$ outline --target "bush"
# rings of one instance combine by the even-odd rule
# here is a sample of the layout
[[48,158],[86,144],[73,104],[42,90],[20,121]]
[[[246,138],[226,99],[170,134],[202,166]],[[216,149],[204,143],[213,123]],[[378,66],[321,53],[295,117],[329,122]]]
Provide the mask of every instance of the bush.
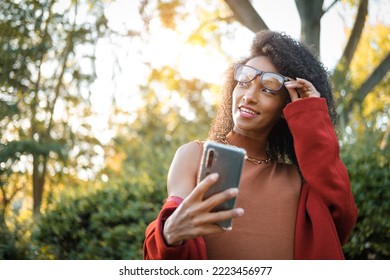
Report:
[[140,186],[127,186],[120,185],[102,188],[82,194],[62,196],[60,200],[55,204],[54,208],[47,211],[43,214],[34,230],[32,237],[35,258],[40,259],[141,259],[145,228],[149,222],[155,218],[161,206],[143,199],[143,192]]
[[0,227],[0,260],[15,260],[28,259],[29,255],[29,251],[28,244],[25,237],[25,231],[19,227],[18,223],[14,229],[10,229],[3,224]]
[[379,137],[374,134],[368,135],[361,139],[357,139],[356,143],[352,145],[345,145],[342,150],[342,157],[348,169],[351,180],[351,184],[357,206],[359,211],[357,223],[353,230],[349,241],[344,247],[346,258],[351,259],[390,259],[390,154],[390,148],[388,144],[383,150],[378,148]]

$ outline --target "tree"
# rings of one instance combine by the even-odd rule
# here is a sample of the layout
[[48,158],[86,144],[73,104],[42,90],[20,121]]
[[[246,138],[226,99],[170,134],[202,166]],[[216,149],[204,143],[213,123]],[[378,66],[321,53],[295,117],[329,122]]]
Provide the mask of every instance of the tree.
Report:
[[[332,74],[336,96],[339,105],[338,110],[341,114],[341,142],[343,146],[341,155],[348,169],[350,175],[352,188],[359,211],[358,220],[349,241],[344,248],[345,256],[350,259],[388,259],[390,254],[388,243],[390,222],[388,218],[390,193],[388,189],[389,181],[389,119],[390,100],[388,96],[390,60],[390,46],[388,42],[389,27],[379,22],[375,26],[367,25],[368,9],[369,0],[359,0],[358,6],[355,1],[343,1],[358,7],[355,19],[342,55]],[[322,16],[340,1],[334,0],[327,9],[323,9],[323,1],[295,0],[301,20],[301,40],[314,47],[319,56],[320,21]],[[248,1],[233,1],[225,0],[238,20],[248,28],[254,32],[267,27],[262,23],[260,15],[253,21],[254,10]],[[245,12],[251,14],[251,22],[240,19]]]
[[[341,1],[337,0],[333,1],[327,8],[323,8],[324,0],[318,0],[314,1],[310,0],[295,0],[296,4],[301,21],[301,37],[302,41],[313,47],[319,56],[320,54],[320,33],[321,31],[320,24],[322,16],[332,8],[336,3]],[[368,0],[359,0],[358,9],[354,24],[343,53],[337,66],[333,74],[336,81],[336,91],[341,92],[340,85],[346,84],[341,81],[349,74],[348,70],[355,53],[361,37],[368,13]],[[343,118],[344,126],[349,121],[349,116],[353,106],[359,106],[368,94],[386,75],[390,68],[390,54],[387,54],[372,72],[367,76],[365,80],[357,90],[353,92],[348,92],[349,98],[349,103],[344,105],[343,109]],[[253,32],[268,28],[259,15],[254,9],[249,0],[239,1],[229,0],[225,0],[226,4],[230,7],[236,19]],[[357,1],[351,1],[353,5]],[[250,15],[248,18],[244,15]]]
[[[18,174],[27,177],[28,170],[19,169],[18,162],[37,162],[35,174],[32,167],[30,177],[40,173],[36,180],[44,186],[67,190],[85,187],[86,191],[76,191],[74,196],[48,197],[51,203],[39,220],[33,234],[33,249],[40,254],[38,258],[140,258],[142,250],[142,234],[150,220],[155,218],[166,195],[166,180],[169,164],[178,146],[194,139],[204,139],[207,135],[210,120],[213,115],[214,101],[221,88],[197,78],[185,79],[174,66],[166,65],[155,67],[145,61],[144,65],[147,70],[146,78],[131,95],[139,97],[143,104],[135,110],[129,111],[114,98],[109,128],[117,133],[110,143],[104,147],[106,156],[105,167],[102,171],[93,162],[93,150],[101,146],[90,132],[91,126],[87,119],[91,114],[86,87],[94,78],[94,48],[99,36],[108,30],[100,1],[92,2],[90,11],[94,15],[93,20],[81,24],[76,19],[83,2],[73,1],[71,5],[59,12],[54,1],[40,1],[47,6],[35,10],[21,19],[15,17],[24,10],[28,11],[26,1],[13,4],[7,0],[1,8],[5,11],[12,10],[7,17],[0,18],[6,40],[0,48],[0,64],[8,67],[0,67],[1,91],[8,96],[0,95],[1,104],[6,110],[0,121],[4,129],[0,137],[1,150],[0,181],[4,195],[3,200],[9,204],[20,190],[16,178]],[[127,35],[136,42],[143,41],[139,55],[143,55],[142,48],[148,45],[153,21],[158,17],[158,24],[182,34],[188,44],[203,46],[210,45],[216,49],[221,48],[223,38],[233,35],[238,28],[234,17],[254,32],[267,27],[249,1],[224,1],[229,5],[215,8],[215,1],[184,2],[179,0],[157,1],[142,0],[138,9],[145,23],[141,30],[128,29]],[[103,188],[95,181],[79,182],[80,170],[89,171],[104,178]],[[320,17],[340,1],[335,1],[326,9],[322,10],[322,1],[314,1],[312,21],[320,22]],[[303,28],[305,41],[318,46],[319,30],[310,34],[311,28]],[[338,88],[356,88],[359,84],[356,79],[352,79]],[[189,28],[185,25],[188,15],[196,15],[197,23]],[[301,7],[302,17],[311,17],[304,10],[309,1],[295,1]],[[39,10],[49,11],[39,21],[31,15],[40,15]],[[33,26],[37,22],[37,26],[21,35],[22,26]],[[88,64],[92,71],[83,71]],[[369,95],[364,104],[371,104]],[[64,115],[55,113],[59,107]],[[40,45],[39,52],[31,49]],[[13,135],[13,141],[4,135]],[[387,255],[386,249],[380,256]],[[184,33],[180,26],[186,26]],[[353,58],[350,65],[355,66]],[[356,159],[351,156],[350,163]],[[363,8],[361,14],[367,14]],[[34,40],[29,40],[34,33]],[[23,58],[23,63],[16,63]]]
[[[341,123],[341,132],[342,156],[350,172],[352,186],[360,212],[358,223],[351,236],[351,240],[344,249],[348,258],[389,258],[389,249],[386,242],[389,222],[384,215],[373,219],[372,212],[387,213],[389,208],[388,200],[389,194],[384,187],[388,184],[388,142],[389,112],[390,101],[388,97],[389,78],[388,73],[389,65],[388,58],[390,49],[387,36],[389,28],[380,24],[373,26],[367,23],[368,11],[368,0],[342,2],[350,9],[357,8],[355,20],[351,28],[344,51],[337,66],[333,71],[332,76],[336,97],[340,105],[338,109],[342,116]],[[226,5],[230,8],[233,18],[227,12],[223,17],[212,16],[201,23],[192,38],[196,38],[195,44],[201,42],[203,46],[209,44],[219,36],[206,35],[202,32],[209,22],[218,23],[234,23],[234,18],[253,32],[269,28],[248,0],[237,1],[225,0]],[[302,23],[301,40],[314,48],[320,56],[319,42],[321,27],[321,17],[342,1],[333,1],[328,7],[323,8],[324,1],[313,1],[297,0],[296,4]],[[180,6],[180,1],[160,1],[165,4],[160,7],[159,16],[168,23],[165,27],[173,29],[180,25],[182,19],[186,17],[185,9]],[[208,32],[214,35],[213,31]]]
[[[34,214],[39,216],[49,173],[54,174],[59,172],[76,174],[78,168],[89,168],[90,164],[80,163],[82,158],[87,162],[93,155],[93,145],[99,145],[98,141],[89,133],[91,126],[87,119],[91,114],[88,98],[89,94],[87,87],[94,79],[94,48],[98,39],[106,29],[102,8],[98,1],[71,1],[69,6],[59,5],[57,1],[47,0],[36,1],[28,0],[15,2],[7,0],[0,2],[1,15],[0,20],[1,31],[0,56],[0,84],[2,104],[8,99],[17,110],[17,114],[2,115],[0,120],[2,128],[1,140],[1,174],[17,174],[21,176],[31,172],[31,180]],[[22,188],[10,186],[11,180],[6,184],[1,184],[3,201],[9,202],[11,197]],[[90,4],[94,18],[80,23],[79,7]],[[76,159],[80,159],[72,163],[77,165],[74,169],[68,162]],[[24,166],[21,170],[20,165]]]

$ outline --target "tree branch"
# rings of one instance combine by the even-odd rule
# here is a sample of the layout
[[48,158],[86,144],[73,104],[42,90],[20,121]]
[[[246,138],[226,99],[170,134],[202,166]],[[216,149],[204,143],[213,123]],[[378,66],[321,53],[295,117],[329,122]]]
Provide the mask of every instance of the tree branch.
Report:
[[345,68],[344,69],[348,68],[351,62],[361,36],[364,26],[367,14],[368,14],[368,0],[361,0],[359,6],[355,22],[350,36],[347,44],[344,50],[342,57],[341,56],[340,62],[344,64]]
[[390,52],[382,61],[378,66],[366,80],[365,80],[357,91],[356,96],[356,102],[361,102],[382,79],[389,71],[390,69]]
[[334,2],[333,3],[329,5],[329,7],[324,10],[324,14],[328,12],[338,1],[339,3],[339,0],[334,0]]
[[352,99],[351,102],[348,103],[343,111],[343,114],[346,121],[347,122],[349,118],[349,115],[355,103],[361,105],[361,104],[365,98],[390,70],[390,52],[376,68],[371,74],[362,84],[358,90],[357,90]]
[[243,0],[239,1],[235,0],[225,0],[225,1],[232,11],[236,19],[250,30],[255,33],[261,30],[268,29],[268,27],[249,1],[247,0]]
[[[32,110],[31,119],[31,139],[34,139],[34,136],[37,131],[36,125],[36,119],[38,99],[38,95],[41,79],[42,73],[41,69],[44,62],[44,58],[47,52],[41,51],[38,61],[39,61],[39,63],[36,70],[37,74],[37,78],[34,84],[34,88],[33,92],[35,93],[33,100],[31,103],[31,112]],[[55,0],[52,0],[49,5],[47,12],[48,14],[41,37],[42,39],[41,43],[46,42],[48,39],[49,32],[48,30],[49,26],[49,22],[52,20],[53,14],[52,8],[55,3]]]

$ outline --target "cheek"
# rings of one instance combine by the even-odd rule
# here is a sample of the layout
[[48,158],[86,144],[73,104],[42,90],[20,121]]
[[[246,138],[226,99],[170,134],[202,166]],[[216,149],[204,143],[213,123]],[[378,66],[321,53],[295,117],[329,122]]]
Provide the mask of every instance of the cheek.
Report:
[[282,111],[285,106],[287,103],[287,95],[281,92],[276,96],[275,96],[272,98],[267,98],[269,99],[264,98],[263,101],[264,102],[263,105],[267,106],[270,110],[277,111]]
[[283,109],[285,106],[285,101],[281,100],[276,100],[266,99],[268,100],[263,100],[262,106],[263,108],[263,112],[267,111],[269,113],[273,115],[273,118],[278,119],[282,114]]
[[234,112],[234,109],[238,104],[241,98],[242,98],[242,94],[240,94],[240,92],[236,87],[233,91],[232,96],[232,109]]

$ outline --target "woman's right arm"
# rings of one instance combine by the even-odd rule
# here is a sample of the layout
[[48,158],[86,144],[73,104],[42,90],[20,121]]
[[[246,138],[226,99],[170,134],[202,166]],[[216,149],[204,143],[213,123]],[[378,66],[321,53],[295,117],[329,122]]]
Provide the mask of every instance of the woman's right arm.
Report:
[[183,145],[176,152],[170,166],[167,178],[167,188],[168,196],[176,196],[180,197],[184,199],[192,192],[195,187],[197,183],[197,176],[201,155],[201,144],[194,141]]
[[223,202],[232,198],[237,195],[237,189],[232,188],[213,196],[206,200],[202,200],[205,193],[218,179],[218,174],[212,174],[197,184],[197,175],[200,159],[199,145],[195,142],[191,142],[179,148],[174,157],[168,176],[167,184],[169,196],[177,196],[184,199],[173,214],[166,220],[163,230],[163,235],[166,242],[169,246],[176,246],[182,244],[183,241],[206,235],[223,232],[221,228],[214,223],[239,216],[243,214],[243,210],[239,209],[217,212],[211,212],[212,209]]
[[180,205],[177,201],[180,199],[168,199],[156,220],[151,223],[146,230],[146,238],[144,244],[144,259],[170,259],[203,258],[205,256],[200,247],[204,247],[204,242],[201,236],[214,233],[223,232],[221,228],[213,223],[243,215],[243,209],[237,209],[212,213],[211,209],[217,205],[237,195],[236,189],[229,189],[204,200],[202,199],[205,192],[218,178],[217,174],[212,174],[197,184],[197,173],[200,156],[199,144],[195,142],[191,142],[179,148],[175,155],[170,168],[168,176],[168,193],[170,197],[176,196],[184,199]]

